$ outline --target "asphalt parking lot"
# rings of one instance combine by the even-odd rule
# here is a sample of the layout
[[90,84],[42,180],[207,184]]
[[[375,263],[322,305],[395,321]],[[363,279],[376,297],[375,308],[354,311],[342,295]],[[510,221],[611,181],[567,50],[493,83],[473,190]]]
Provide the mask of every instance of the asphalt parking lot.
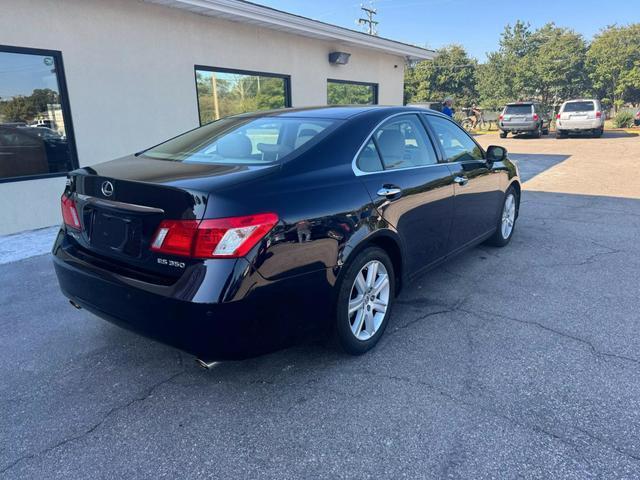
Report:
[[640,137],[619,132],[597,139],[499,139],[496,134],[479,137],[482,144],[503,143],[519,162],[525,184],[520,216],[513,242],[504,250],[481,246],[453,260],[408,286],[399,297],[389,328],[377,348],[363,357],[345,357],[321,344],[301,346],[243,362],[220,363],[210,372],[197,368],[192,357],[121,330],[86,313],[72,309],[59,292],[48,254],[0,266],[0,479],[237,478],[640,478]]

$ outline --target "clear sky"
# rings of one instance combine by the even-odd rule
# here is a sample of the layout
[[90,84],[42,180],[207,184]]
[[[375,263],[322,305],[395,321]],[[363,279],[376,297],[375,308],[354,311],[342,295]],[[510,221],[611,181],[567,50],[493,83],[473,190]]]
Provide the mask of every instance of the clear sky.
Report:
[[[572,28],[589,39],[603,27],[614,23],[623,24],[640,22],[640,0],[557,0],[553,1],[457,0],[375,0],[374,7],[378,9],[379,35],[385,37],[431,48],[437,48],[450,43],[461,43],[472,56],[484,62],[486,53],[497,49],[499,36],[505,25],[519,19],[530,22],[534,28],[551,21],[560,26]],[[360,15],[360,4],[369,1],[337,0],[252,0],[253,2],[348,28],[360,29],[354,22]]]

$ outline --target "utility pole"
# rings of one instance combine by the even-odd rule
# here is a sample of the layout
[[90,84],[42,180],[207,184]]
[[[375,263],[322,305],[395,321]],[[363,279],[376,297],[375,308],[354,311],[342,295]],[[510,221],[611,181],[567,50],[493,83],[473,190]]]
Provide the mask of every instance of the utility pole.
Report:
[[361,10],[365,12],[366,18],[359,18],[356,22],[360,25],[366,25],[367,33],[371,35],[377,35],[377,26],[379,22],[373,19],[377,12],[372,5],[368,7],[364,5],[361,5]]

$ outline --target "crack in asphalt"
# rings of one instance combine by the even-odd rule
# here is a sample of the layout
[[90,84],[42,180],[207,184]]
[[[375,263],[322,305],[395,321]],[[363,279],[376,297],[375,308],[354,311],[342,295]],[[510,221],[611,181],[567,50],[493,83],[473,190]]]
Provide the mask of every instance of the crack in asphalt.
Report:
[[519,323],[537,327],[548,332],[587,346],[594,356],[598,357],[613,358],[623,361],[632,363],[636,365],[640,365],[640,360],[635,358],[608,352],[600,350],[590,341],[581,337],[548,326],[534,320],[525,320],[514,317],[483,310],[472,311],[459,308],[458,310],[482,319],[482,316],[477,313],[479,312],[488,316],[492,316]]
[[118,412],[125,410],[134,404],[143,402],[152,396],[155,391],[160,387],[170,382],[179,376],[184,374],[187,370],[183,370],[174,374],[167,378],[156,383],[149,387],[143,395],[134,398],[125,404],[111,408],[97,423],[93,424],[90,428],[79,434],[66,438],[51,446],[37,452],[24,455],[18,458],[0,470],[0,474],[4,474],[22,462],[27,460],[31,460],[46,454],[74,441],[81,439],[86,436],[91,434],[107,421],[111,416]]
[[[396,329],[393,333],[396,333],[407,328],[428,317],[448,313],[462,312],[483,320],[487,320],[486,316],[498,318],[522,324],[536,327],[547,332],[586,346],[596,358],[611,358],[640,365],[640,360],[635,358],[599,350],[591,341],[548,326],[533,320],[525,320],[484,310],[477,310],[473,311],[462,308],[467,299],[460,300],[453,307],[430,302],[425,299],[415,299],[396,302],[401,304],[413,306],[426,304],[445,307],[441,310],[431,312]],[[361,371],[369,375],[426,387],[446,398],[469,407],[476,407],[493,414],[516,425],[541,433],[558,440],[570,446],[574,449],[579,448],[576,444],[565,437],[557,433],[532,423],[518,421],[494,409],[483,404],[466,401],[449,392],[421,379],[383,374],[367,370]],[[572,426],[571,428],[582,433],[591,439],[611,449],[624,456],[640,462],[640,455],[626,450],[582,428]],[[588,459],[578,452],[583,459],[588,463]]]
[[[532,423],[519,421],[505,414],[482,403],[466,400],[438,387],[435,385],[420,379],[380,373],[365,369],[358,372],[375,378],[379,378],[406,383],[412,386],[422,386],[426,387],[437,394],[453,402],[475,410],[479,409],[495,417],[500,418],[509,423],[547,436],[553,438],[570,447],[586,462],[589,463],[588,459],[578,450],[578,446],[572,441],[557,433]],[[640,459],[627,454],[629,457],[640,460]]]

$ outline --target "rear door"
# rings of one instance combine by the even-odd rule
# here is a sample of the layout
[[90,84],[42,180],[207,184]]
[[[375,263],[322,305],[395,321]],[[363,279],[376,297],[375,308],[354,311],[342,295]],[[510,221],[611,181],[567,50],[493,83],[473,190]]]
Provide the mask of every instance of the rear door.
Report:
[[564,107],[560,119],[562,122],[563,128],[574,128],[578,129],[583,128],[592,128],[596,118],[596,107],[593,101],[589,100],[585,101],[575,101],[567,102]]
[[507,105],[504,112],[502,122],[504,126],[512,128],[525,127],[529,126],[533,121],[533,104],[517,104],[515,105]]
[[391,117],[375,131],[361,150],[356,160],[356,173],[363,181],[379,214],[398,230],[407,254],[407,273],[412,274],[446,255],[453,210],[453,178],[447,166],[439,162],[435,148],[418,114],[402,114]]
[[454,178],[455,190],[453,223],[449,243],[449,253],[461,248],[494,230],[497,224],[497,217],[503,197],[499,172],[493,168],[493,164],[486,163],[484,150],[460,127],[449,119],[433,115],[425,115],[444,159],[447,163]]

